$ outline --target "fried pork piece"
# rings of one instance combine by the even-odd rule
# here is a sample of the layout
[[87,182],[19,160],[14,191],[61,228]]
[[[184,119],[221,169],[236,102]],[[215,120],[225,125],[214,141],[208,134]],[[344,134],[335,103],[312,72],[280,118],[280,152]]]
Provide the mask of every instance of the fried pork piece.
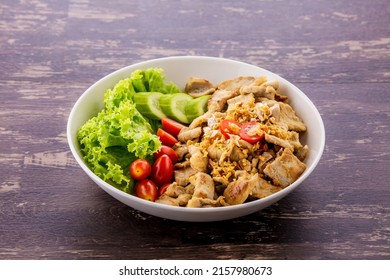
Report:
[[251,177],[250,178],[249,174],[240,176],[237,180],[230,183],[225,190],[223,194],[227,203],[231,205],[241,204],[245,202],[247,199],[250,193],[252,193],[253,189],[255,188],[259,178],[259,176],[257,173]]
[[185,187],[181,186],[174,182],[169,185],[165,193],[166,194],[171,197],[178,197],[180,195],[187,193],[189,193],[187,189]]
[[181,186],[186,186],[189,182],[189,178],[193,175],[197,173],[197,171],[193,169],[190,165],[190,161],[186,161],[182,163],[176,163],[174,166],[174,178],[176,183]]
[[281,190],[282,190],[282,188],[278,186],[275,186],[270,183],[264,179],[260,177],[259,177],[257,183],[250,194],[251,197],[258,198],[263,198],[268,196]]
[[217,207],[226,206],[230,205],[224,200],[224,197],[220,196],[215,200],[206,198],[202,198],[194,197],[188,202],[187,207],[196,208],[208,208]]
[[189,152],[191,156],[190,159],[189,158],[191,168],[197,171],[198,172],[207,172],[208,160],[208,159],[207,155],[204,155],[199,147],[198,147],[194,145],[189,145],[188,148]]
[[194,77],[190,77],[187,82],[185,88],[185,92],[192,96],[196,98],[201,96],[206,95],[212,94],[215,90],[215,88],[208,80],[201,78]]
[[299,137],[299,133],[295,131],[290,131],[288,136],[287,139],[289,142],[294,148],[294,152],[301,148],[302,148],[302,144],[300,142]]
[[287,124],[289,130],[298,131],[298,132],[302,132],[306,131],[306,126],[296,114],[292,107],[290,105],[280,102],[280,115],[279,122],[281,122]]
[[175,151],[178,156],[178,160],[180,161],[183,160],[186,155],[187,153],[188,155],[188,149],[187,144],[184,144],[180,142],[178,142],[172,147]]
[[159,203],[176,206],[185,206],[193,208],[198,208],[217,207],[224,206],[228,205],[223,197],[218,197],[215,201],[214,197],[215,193],[215,189],[213,180],[210,175],[200,172],[190,177],[190,184],[185,187],[181,186],[176,183],[170,184],[165,193],[156,200],[157,203]]
[[303,161],[307,156],[309,149],[307,145],[306,145],[304,146],[303,146],[297,150],[295,154],[299,160]]
[[285,187],[291,184],[298,179],[301,174],[305,171],[306,165],[302,162],[294,155],[290,149],[284,149],[281,155],[276,157],[276,158],[273,162],[269,164],[264,168],[264,172],[268,177],[272,179],[273,183],[278,186]]
[[229,180],[224,177],[220,176],[213,176],[214,183],[215,181],[216,183],[221,185],[225,187],[229,184]]
[[272,100],[274,100],[275,99],[276,91],[273,87],[269,86],[267,86],[263,84],[264,85],[257,86],[259,85],[251,85],[243,87],[240,89],[240,93],[243,94],[253,94],[256,99],[261,98],[266,98]]
[[290,130],[296,131],[298,132],[302,132],[306,131],[306,126],[302,121],[296,114],[296,113],[292,107],[288,104],[271,100],[267,100],[262,102],[271,108],[276,108],[274,104],[278,104],[279,107],[277,111],[274,111],[274,118],[270,121],[276,125],[286,127]]
[[283,147],[292,151],[294,151],[294,146],[291,144],[290,144],[288,140],[282,139],[280,138],[266,133],[265,136],[265,140],[269,143],[270,143]]
[[257,167],[260,172],[263,172],[264,168],[265,168],[267,163],[274,158],[275,155],[274,152],[270,152],[266,151],[268,152],[263,152],[259,157],[259,161]]
[[249,103],[254,103],[255,100],[253,94],[244,94],[246,95],[241,94],[237,96],[232,98],[227,101],[228,107],[227,111],[234,109],[236,105],[242,103],[240,104]]
[[222,82],[218,85],[216,91],[212,95],[208,102],[208,111],[213,112],[219,112],[223,111],[225,107],[228,100],[240,94],[240,88],[243,86],[248,85],[255,81],[255,77],[249,76],[242,76],[229,80],[227,80]]
[[165,193],[159,197],[156,201],[158,203],[170,205],[175,206],[186,206],[189,200],[191,199],[192,195],[193,189],[180,186],[176,183],[175,182],[171,184],[170,184],[167,189]]
[[213,180],[211,176],[205,173],[201,172],[199,172],[190,178],[190,182],[194,187],[193,197],[205,198],[212,199],[214,198],[215,189],[214,188],[214,184]]
[[202,172],[200,172],[195,175],[191,177],[190,182],[194,189],[193,196],[188,202],[187,207],[198,208],[207,207],[207,206],[211,207],[215,207],[217,202],[214,200],[214,196],[215,192],[214,182],[211,176]]
[[190,140],[195,139],[200,137],[202,133],[202,129],[201,127],[197,127],[192,129],[188,127],[183,127],[185,128],[182,128],[178,135],[178,139],[182,142],[184,143],[188,140]]
[[208,120],[208,119],[212,117],[212,113],[208,111],[204,114],[194,119],[189,126],[190,129],[197,128],[195,127],[200,127],[204,124],[207,124]]
[[228,80],[226,80],[217,85],[217,89],[221,90],[234,91],[238,93],[241,87],[248,85],[252,83],[256,80],[256,78],[252,76],[241,76]]
[[239,93],[231,90],[217,89],[212,95],[208,101],[208,111],[211,112],[219,112],[223,111],[228,100],[238,95]]
[[230,159],[234,161],[238,161],[246,157],[246,156],[238,146],[238,141],[239,137],[236,135],[231,135],[231,137],[230,138],[226,140],[226,144],[223,147],[222,151],[223,151],[219,159],[220,164],[227,159]]
[[280,118],[280,106],[278,102],[276,102],[271,106],[269,108],[270,114],[274,119],[278,121]]
[[279,87],[279,82],[277,81],[267,81],[265,77],[259,77],[257,80],[252,83],[248,85],[242,86],[240,89],[240,93],[243,94],[247,94],[252,93],[256,99],[257,100],[267,99],[270,100],[276,100],[280,101],[285,102],[289,99],[285,96],[281,95],[278,91]]
[[244,151],[249,146],[247,145],[245,146],[240,143],[243,143],[239,141],[239,136],[235,135],[231,135],[229,139],[225,140],[223,144],[219,141],[215,141],[207,148],[207,152],[210,159],[216,160],[221,164],[228,159],[234,161],[238,161],[243,159],[247,157],[247,155]]

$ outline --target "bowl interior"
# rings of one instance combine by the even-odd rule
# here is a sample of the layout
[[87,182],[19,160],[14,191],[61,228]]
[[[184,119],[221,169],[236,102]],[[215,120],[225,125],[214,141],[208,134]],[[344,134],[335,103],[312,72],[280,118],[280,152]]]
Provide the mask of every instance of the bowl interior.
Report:
[[[164,218],[186,221],[210,221],[230,219],[249,214],[262,209],[279,200],[298,186],[313,170],[321,157],[325,143],[325,135],[324,126],[320,114],[308,97],[299,89],[283,78],[271,72],[256,66],[240,62],[219,58],[186,56],[184,57],[173,57],[151,60],[129,66],[116,71],[99,80],[85,91],[77,101],[72,110],[68,120],[67,135],[70,148],[77,162],[92,180],[98,184],[101,188],[120,201],[138,210]],[[146,69],[152,67],[158,67],[163,69],[167,80],[175,83],[183,89],[188,77],[193,76],[207,79],[215,85],[224,80],[246,75],[255,76],[265,75],[270,80],[280,80],[281,91],[289,97],[289,101],[299,116],[307,126],[307,131],[302,137],[302,143],[309,145],[309,154],[305,161],[307,168],[298,180],[291,185],[281,191],[263,199],[240,205],[218,208],[194,209],[185,208],[163,205],[143,200],[123,192],[108,184],[95,175],[86,165],[83,161],[76,135],[78,130],[87,120],[96,115],[103,107],[103,98],[106,90],[113,87],[120,80],[128,77],[134,71],[138,69]]]

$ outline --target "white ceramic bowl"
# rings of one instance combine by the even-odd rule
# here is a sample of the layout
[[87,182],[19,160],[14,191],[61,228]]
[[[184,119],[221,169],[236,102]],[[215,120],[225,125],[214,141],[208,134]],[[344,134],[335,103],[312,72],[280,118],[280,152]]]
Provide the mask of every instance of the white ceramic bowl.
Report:
[[[102,78],[86,90],[80,97],[71,111],[67,126],[67,135],[70,148],[77,162],[90,178],[107,193],[123,203],[133,208],[149,214],[168,219],[184,221],[213,221],[230,219],[246,215],[260,210],[276,202],[297,188],[313,171],[320,159],[325,145],[325,132],[323,122],[317,109],[305,94],[295,86],[286,80],[275,74],[259,67],[241,62],[220,58],[193,56],[184,56],[182,57],[170,57],[146,61],[122,68]],[[128,77],[134,70],[151,68],[149,67],[158,67],[163,69],[168,81],[172,81],[183,88],[189,76],[206,77],[211,83],[216,84],[224,80],[240,76],[250,75],[254,76],[265,75],[271,80],[279,80],[282,93],[288,96],[290,103],[307,126],[307,131],[301,141],[309,146],[310,152],[305,161],[307,168],[297,181],[284,189],[268,197],[240,205],[216,208],[196,209],[164,205],[147,201],[121,191],[101,179],[92,172],[85,163],[82,158],[79,145],[76,138],[77,131],[86,121],[97,114],[103,107],[103,96],[106,90],[113,87],[120,80]]]

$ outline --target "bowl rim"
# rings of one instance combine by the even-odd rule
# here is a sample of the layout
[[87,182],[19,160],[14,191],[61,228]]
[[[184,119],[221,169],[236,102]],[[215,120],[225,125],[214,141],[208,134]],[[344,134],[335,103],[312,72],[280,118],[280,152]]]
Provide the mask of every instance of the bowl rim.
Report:
[[[227,58],[206,56],[188,55],[182,56],[172,56],[152,59],[139,62],[118,69],[102,77],[87,88],[77,99],[70,112],[67,123],[67,139],[69,147],[73,156],[79,165],[96,184],[105,191],[115,194],[115,198],[128,205],[128,204],[117,198],[120,197],[128,199],[136,204],[144,204],[148,207],[155,207],[169,211],[177,212],[178,211],[184,214],[189,213],[203,214],[212,213],[222,213],[250,207],[254,207],[258,204],[272,204],[275,199],[279,200],[285,196],[293,190],[299,185],[311,174],[318,164],[322,156],[325,146],[325,127],[321,115],[311,99],[296,86],[281,76],[268,70],[253,64]],[[290,185],[283,189],[264,198],[237,205],[232,205],[224,207],[204,208],[191,208],[174,206],[157,203],[144,200],[133,195],[122,191],[103,180],[90,170],[87,165],[79,155],[71,134],[72,125],[72,121],[75,117],[77,109],[89,92],[103,82],[131,69],[140,68],[145,68],[145,65],[157,63],[170,60],[194,60],[223,61],[250,67],[254,67],[270,75],[276,75],[280,81],[292,88],[302,96],[311,107],[319,127],[318,128],[321,134],[319,147],[312,163],[298,179]],[[104,190],[101,185],[106,186]],[[157,216],[159,215],[151,214]]]

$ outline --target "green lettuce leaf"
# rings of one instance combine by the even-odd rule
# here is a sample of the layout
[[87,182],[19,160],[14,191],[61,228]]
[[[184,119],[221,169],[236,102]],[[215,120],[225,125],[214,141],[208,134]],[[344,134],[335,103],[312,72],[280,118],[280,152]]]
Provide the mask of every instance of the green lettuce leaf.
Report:
[[107,182],[114,183],[114,185],[127,192],[131,192],[134,183],[128,173],[128,169],[131,162],[138,158],[150,158],[161,146],[158,136],[154,134],[150,125],[136,109],[135,104],[130,100],[125,100],[120,103],[118,107],[113,107],[109,109],[105,109],[96,116],[85,123],[78,132],[78,138],[84,158],[87,163],[94,173]]
[[152,161],[154,153],[158,151],[161,145],[158,136],[154,133],[160,125],[160,121],[151,121],[142,116],[136,108],[132,98],[136,92],[143,91],[156,91],[164,93],[180,92],[180,89],[172,83],[164,83],[165,78],[162,69],[152,68],[144,70],[138,70],[132,73],[129,78],[119,81],[113,88],[106,91],[104,97],[104,109],[96,116],[87,121],[79,130],[77,136],[85,162],[95,174],[107,182],[128,193],[133,193],[134,182],[129,175],[129,166],[136,158],[144,158]]
[[133,86],[136,92],[151,92],[172,93],[177,93],[182,91],[173,83],[165,83],[165,77],[162,69],[158,68],[150,68],[145,70],[138,70],[134,71],[131,75],[131,79],[133,84]]

